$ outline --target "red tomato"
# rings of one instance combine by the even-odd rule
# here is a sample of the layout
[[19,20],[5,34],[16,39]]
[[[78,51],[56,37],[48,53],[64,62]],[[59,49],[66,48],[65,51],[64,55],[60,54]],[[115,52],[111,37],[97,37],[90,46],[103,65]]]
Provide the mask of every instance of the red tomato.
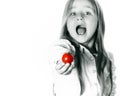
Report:
[[73,60],[73,56],[69,53],[65,53],[64,55],[63,53],[62,60],[65,64],[67,63],[71,64],[71,63]]

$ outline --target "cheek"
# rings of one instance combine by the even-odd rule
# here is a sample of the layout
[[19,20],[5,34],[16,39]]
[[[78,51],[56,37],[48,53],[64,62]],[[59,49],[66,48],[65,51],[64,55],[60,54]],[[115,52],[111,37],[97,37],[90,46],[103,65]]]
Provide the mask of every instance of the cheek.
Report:
[[67,24],[67,28],[69,31],[70,25],[70,23],[68,19]]
[[72,31],[74,28],[74,22],[72,20],[68,20],[67,23],[67,27],[68,31]]
[[94,33],[97,27],[97,20],[96,19],[92,19],[86,24],[88,25],[88,29],[93,33]]

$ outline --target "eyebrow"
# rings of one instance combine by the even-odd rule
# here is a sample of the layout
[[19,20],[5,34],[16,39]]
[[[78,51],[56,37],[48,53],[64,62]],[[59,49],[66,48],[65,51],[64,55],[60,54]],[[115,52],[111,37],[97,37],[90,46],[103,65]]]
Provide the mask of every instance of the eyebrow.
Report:
[[91,9],[94,11],[95,11],[95,8],[88,6],[84,6]]
[[[91,7],[87,5],[84,7],[86,7],[93,10],[95,12],[96,12],[95,8]],[[75,7],[71,7],[71,9],[73,8],[77,8]]]

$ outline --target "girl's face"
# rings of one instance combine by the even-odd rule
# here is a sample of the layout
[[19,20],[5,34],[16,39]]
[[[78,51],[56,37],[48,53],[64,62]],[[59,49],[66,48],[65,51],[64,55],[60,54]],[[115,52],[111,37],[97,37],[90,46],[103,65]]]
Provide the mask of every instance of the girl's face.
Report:
[[73,3],[72,7],[70,11],[69,16],[67,20],[67,27],[68,31],[72,38],[76,40],[77,42],[89,45],[90,42],[94,42],[94,38],[91,37],[93,37],[96,30],[97,24],[98,18],[97,20],[96,10],[91,3],[87,0],[75,0]]

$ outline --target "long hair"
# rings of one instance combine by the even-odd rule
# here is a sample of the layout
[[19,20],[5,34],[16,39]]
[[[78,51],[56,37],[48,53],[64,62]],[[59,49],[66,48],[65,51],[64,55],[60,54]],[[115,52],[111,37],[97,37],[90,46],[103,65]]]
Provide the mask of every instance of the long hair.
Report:
[[[98,25],[96,30],[96,34],[95,41],[93,46],[96,51],[98,55],[96,59],[96,65],[98,76],[98,80],[99,78],[102,79],[103,79],[102,82],[103,81],[104,81],[104,80],[103,75],[104,75],[104,70],[106,66],[107,68],[110,73],[110,84],[111,82],[110,86],[112,91],[112,78],[111,65],[111,61],[108,57],[107,53],[104,47],[103,41],[105,32],[105,26],[103,14],[100,6],[95,0],[87,0],[90,1],[92,5],[96,8],[97,12],[98,20]],[[81,95],[84,91],[84,81],[82,79],[82,69],[80,63],[80,51],[77,49],[79,49],[79,45],[77,41],[73,40],[73,39],[70,35],[67,29],[66,23],[67,21],[67,19],[69,15],[70,10],[72,7],[72,5],[75,0],[69,0],[66,4],[66,5],[63,16],[61,35],[60,38],[68,39],[75,47],[76,49],[76,53],[75,58],[77,58],[76,61],[80,77],[81,91]],[[104,86],[104,82],[103,82],[102,83],[102,86]],[[111,94],[110,92],[109,95]]]

